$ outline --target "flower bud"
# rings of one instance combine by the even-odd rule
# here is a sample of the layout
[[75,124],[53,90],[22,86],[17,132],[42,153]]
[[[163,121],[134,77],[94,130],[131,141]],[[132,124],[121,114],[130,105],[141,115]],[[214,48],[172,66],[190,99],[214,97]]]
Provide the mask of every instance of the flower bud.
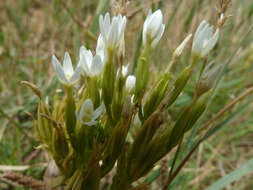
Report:
[[67,155],[69,150],[67,141],[63,128],[58,126],[54,130],[53,140],[53,144],[54,150],[55,158],[59,159],[59,161],[63,161],[63,160]]
[[169,96],[167,103],[167,107],[168,107],[173,103],[174,103],[177,98],[180,94],[188,81],[191,75],[192,71],[192,67],[190,66],[189,66],[186,68],[181,72],[179,76],[176,80],[174,84],[174,87],[172,91]]
[[147,43],[151,45],[152,49],[153,48],[157,45],[163,34],[165,29],[165,25],[161,22],[163,22],[163,17],[162,12],[160,9],[152,13],[150,9],[150,11],[144,23],[143,30],[143,43],[145,47],[147,44]]
[[154,136],[156,132],[159,128],[163,118],[161,117],[161,113],[157,112],[154,112],[144,123],[137,133],[129,154],[129,175],[131,179],[135,179],[139,177],[139,166],[143,164],[143,160],[145,160],[148,158],[144,159],[148,152],[147,146]]
[[146,102],[144,106],[144,118],[148,118],[156,109],[159,105],[163,99],[168,89],[169,81],[170,77],[168,73],[165,73],[153,86],[151,89],[151,92],[150,92]]
[[134,102],[135,101],[139,99],[140,101],[143,97],[147,86],[149,74],[149,63],[146,57],[140,57],[139,61],[138,61],[136,77],[136,83],[134,99],[135,98]]
[[215,63],[211,62],[213,63],[209,63],[204,70],[197,84],[195,89],[196,91],[196,95],[199,96],[200,96],[211,89],[219,73],[219,71],[221,67],[221,65],[217,65],[212,68],[209,68]]
[[135,88],[136,81],[136,77],[133,75],[129,75],[126,80],[126,84],[125,84],[127,92],[131,94],[132,94]]
[[36,133],[40,139],[42,143],[45,147],[47,149],[52,150],[52,141],[53,131],[53,127],[50,121],[46,118],[41,115],[45,115],[49,116],[52,114],[49,112],[49,108],[41,101],[39,102],[38,111],[38,120],[35,130],[36,128]]
[[174,59],[175,58],[180,57],[185,47],[191,38],[192,36],[192,34],[189,34],[184,40],[176,49],[173,54]]
[[169,139],[169,142],[168,147],[169,145],[170,149],[177,145],[180,140],[186,132],[192,128],[195,123],[203,113],[205,111],[208,101],[208,99],[210,95],[210,93],[206,94],[208,95],[204,95],[204,96],[197,99],[194,99],[190,105],[185,107],[185,108],[182,114],[174,126]]
[[204,57],[205,56],[213,49],[217,42],[219,37],[219,29],[218,27],[214,34],[214,28],[213,26],[209,26],[209,22],[208,24],[205,20],[203,21],[202,21],[197,30],[195,33],[193,41],[192,49],[192,53],[200,57]]

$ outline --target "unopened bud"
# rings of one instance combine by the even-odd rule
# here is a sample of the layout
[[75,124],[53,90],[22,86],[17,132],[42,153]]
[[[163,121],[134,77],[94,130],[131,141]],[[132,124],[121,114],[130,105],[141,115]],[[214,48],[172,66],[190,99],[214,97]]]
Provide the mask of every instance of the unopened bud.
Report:
[[133,92],[135,88],[136,81],[136,77],[133,75],[129,75],[131,76],[128,76],[126,80],[126,84],[125,85],[128,92],[129,93],[133,93]]
[[56,157],[62,160],[63,159],[67,156],[69,150],[68,148],[68,144],[65,136],[64,131],[62,127],[58,127],[54,129],[53,142],[54,152]]
[[115,80],[115,70],[114,65],[112,61],[112,57],[111,59],[110,55],[106,63],[105,64],[103,73],[102,90],[102,95],[103,99],[106,109],[107,113],[111,116],[110,109],[113,97],[114,92]]
[[176,49],[173,54],[173,57],[176,58],[180,56],[181,56],[182,53],[185,47],[191,38],[192,36],[192,34],[189,34],[184,40]]
[[213,65],[213,62],[208,65],[207,66],[204,70],[201,76],[199,81],[196,86],[196,90],[197,96],[199,96],[203,94],[211,89],[214,83],[217,76],[218,76],[221,65],[214,66],[213,68],[209,68]]

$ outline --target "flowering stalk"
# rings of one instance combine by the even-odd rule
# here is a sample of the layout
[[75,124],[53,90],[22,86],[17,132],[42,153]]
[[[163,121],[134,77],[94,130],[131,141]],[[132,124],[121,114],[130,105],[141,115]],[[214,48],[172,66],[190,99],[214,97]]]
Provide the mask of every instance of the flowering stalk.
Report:
[[103,99],[106,109],[107,112],[110,120],[112,120],[112,118],[111,105],[114,94],[114,90],[115,78],[115,70],[113,60],[113,53],[114,52],[110,51],[108,53],[108,58],[105,64],[103,72],[102,90],[102,95]]
[[76,125],[75,109],[76,111],[75,101],[73,97],[72,87],[71,86],[67,86],[66,88],[67,96],[65,106],[65,120],[67,132],[69,136],[70,140],[71,143],[74,144],[74,133]]
[[[56,96],[51,110],[48,105],[43,103],[40,93],[36,91],[40,98],[38,109],[38,119],[35,123],[36,134],[42,145],[53,158],[63,177],[62,184],[66,184],[66,189],[80,190],[84,189],[95,190],[99,189],[100,181],[116,166],[116,171],[110,189],[115,190],[121,189],[126,190],[137,180],[147,174],[161,158],[167,154],[181,142],[186,132],[190,130],[205,110],[212,87],[220,67],[209,64],[203,66],[200,72],[199,79],[195,85],[195,92],[190,104],[185,106],[180,112],[181,114],[173,121],[167,110],[173,111],[172,104],[176,101],[194,72],[194,67],[200,59],[206,57],[215,45],[219,35],[219,27],[215,31],[205,20],[201,23],[194,36],[191,59],[187,67],[182,70],[177,77],[172,76],[171,69],[173,65],[177,63],[191,37],[191,33],[175,51],[166,70],[161,72],[148,91],[150,68],[150,55],[155,49],[164,32],[163,15],[160,9],[153,13],[149,13],[144,23],[142,35],[143,41],[143,49],[138,61],[137,69],[135,75],[128,75],[127,69],[124,65],[125,49],[124,33],[126,24],[126,17],[121,15],[114,16],[111,20],[109,13],[99,17],[100,34],[97,41],[96,52],[93,56],[92,51],[83,46],[80,47],[78,64],[74,71],[69,54],[65,53],[62,66],[53,54],[52,63],[57,77],[64,86],[66,94],[62,99]],[[77,83],[81,74],[85,82],[82,86],[82,97],[75,91],[81,82]]]

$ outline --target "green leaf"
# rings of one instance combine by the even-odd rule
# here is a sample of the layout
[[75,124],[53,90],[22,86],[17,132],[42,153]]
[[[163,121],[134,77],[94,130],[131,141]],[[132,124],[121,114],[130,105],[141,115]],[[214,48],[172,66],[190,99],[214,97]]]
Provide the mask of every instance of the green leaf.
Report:
[[206,189],[207,190],[218,190],[223,188],[227,185],[237,180],[245,175],[249,173],[253,173],[253,159],[250,159],[249,161],[240,167],[230,173],[217,181]]

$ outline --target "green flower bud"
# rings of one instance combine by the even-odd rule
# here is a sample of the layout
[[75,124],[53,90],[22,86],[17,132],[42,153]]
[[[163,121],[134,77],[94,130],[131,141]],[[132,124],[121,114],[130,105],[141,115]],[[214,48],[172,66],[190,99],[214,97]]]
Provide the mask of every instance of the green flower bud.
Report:
[[76,108],[74,99],[72,93],[72,88],[66,88],[67,90],[67,96],[65,106],[65,121],[67,132],[69,136],[70,140],[73,145],[74,141],[74,133],[76,125],[76,119],[75,112]]
[[111,105],[114,93],[115,74],[115,70],[114,65],[112,61],[112,55],[110,55],[107,62],[105,64],[103,72],[102,90],[102,95],[106,109],[107,112],[110,117],[112,117],[111,112]]
[[45,115],[50,116],[51,114],[48,108],[41,100],[38,107],[38,121],[36,129],[37,133],[36,131],[37,135],[39,132],[39,136],[41,139],[42,144],[45,145],[46,148],[50,150],[52,150],[52,143],[53,127],[49,120],[42,116],[43,115]]
[[212,88],[215,81],[219,73],[219,71],[221,67],[221,65],[214,66],[213,68],[209,68],[214,64],[212,63],[211,63],[207,65],[207,66],[204,70],[195,88],[195,92],[197,96],[200,96],[208,91]]
[[92,78],[87,77],[87,88],[86,88],[88,92],[90,98],[94,104],[94,107],[97,108],[100,104],[100,95],[97,81],[97,77],[96,76]]
[[103,159],[103,165],[101,166],[102,170],[102,176],[103,176],[110,171],[113,167],[117,159],[120,155],[123,148],[125,144],[125,140],[130,126],[131,120],[131,118],[127,118],[129,119],[124,119],[118,122],[116,126],[115,126],[111,137],[107,147],[106,146],[105,156]]
[[177,98],[180,94],[188,81],[192,73],[192,68],[193,67],[189,66],[187,67],[182,71],[177,79],[174,84],[174,87],[171,93],[170,94],[169,98],[167,102],[167,107],[168,107],[173,103],[174,103]]
[[131,148],[128,159],[129,171],[129,175],[131,176],[135,176],[139,166],[140,165],[142,164],[144,157],[146,160],[146,155],[148,151],[147,146],[147,144],[151,141],[157,130],[159,128],[163,118],[161,113],[159,112],[155,112],[145,121],[143,125],[137,133],[136,137]]
[[168,89],[169,81],[170,77],[168,73],[166,73],[158,80],[159,81],[155,83],[151,89],[151,92],[150,92],[146,102],[144,106],[144,118],[148,118],[156,109],[159,105],[163,99]]
[[137,68],[136,78],[135,95],[135,100],[141,100],[144,95],[147,85],[148,81],[149,71],[149,63],[147,59],[148,58],[142,57],[139,60],[139,62]]
[[209,93],[198,99],[196,97],[189,106],[185,107],[185,108],[182,114],[174,126],[169,139],[169,147],[172,148],[177,145],[177,144],[186,132],[192,128],[195,123],[203,113],[205,111],[209,97],[210,94]]
[[125,97],[124,90],[125,77],[123,71],[123,66],[122,69],[122,73],[120,69],[117,74],[117,79],[114,91],[114,95],[112,105],[112,112],[114,123],[118,123],[116,122],[120,119],[124,102]]
[[66,137],[64,131],[62,127],[59,126],[55,128],[54,127],[53,144],[54,151],[53,151],[55,155],[54,157],[55,157],[61,160],[62,161],[67,155],[69,151],[69,149]]

